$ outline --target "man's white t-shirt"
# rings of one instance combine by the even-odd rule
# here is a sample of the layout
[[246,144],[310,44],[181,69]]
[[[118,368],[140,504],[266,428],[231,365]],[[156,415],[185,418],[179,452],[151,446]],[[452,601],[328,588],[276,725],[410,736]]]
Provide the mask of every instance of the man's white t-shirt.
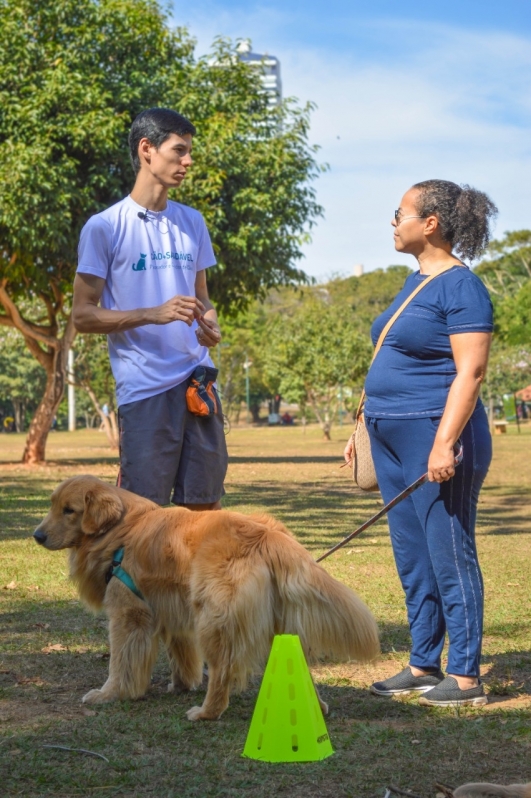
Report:
[[[106,281],[101,300],[102,308],[124,311],[159,305],[177,295],[195,296],[196,273],[216,263],[209,235],[202,215],[190,207],[169,200],[163,212],[146,211],[129,196],[104,211],[90,218],[82,230],[79,243],[77,271],[101,277]],[[185,381],[198,365],[213,366],[208,349],[199,345],[195,333],[197,322],[190,327],[181,320],[164,325],[147,325],[108,335],[109,355],[115,380],[118,406],[159,394]]]

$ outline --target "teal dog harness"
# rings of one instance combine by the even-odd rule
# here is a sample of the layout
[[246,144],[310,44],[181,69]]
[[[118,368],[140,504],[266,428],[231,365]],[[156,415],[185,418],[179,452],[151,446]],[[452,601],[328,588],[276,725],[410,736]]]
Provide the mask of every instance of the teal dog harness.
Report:
[[108,584],[113,576],[119,579],[124,584],[138,597],[142,600],[145,600],[142,594],[135,584],[130,575],[123,569],[121,565],[124,555],[124,548],[122,545],[113,555],[113,559],[106,576],[106,583]]

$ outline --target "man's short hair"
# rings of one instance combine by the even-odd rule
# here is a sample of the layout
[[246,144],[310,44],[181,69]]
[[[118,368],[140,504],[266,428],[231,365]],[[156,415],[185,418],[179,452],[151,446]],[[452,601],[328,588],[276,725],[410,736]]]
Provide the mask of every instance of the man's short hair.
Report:
[[129,143],[131,160],[135,176],[140,170],[140,161],[138,153],[138,147],[142,138],[146,138],[157,150],[167,138],[174,133],[180,136],[189,134],[193,136],[196,134],[196,128],[186,117],[170,109],[162,108],[151,108],[140,113],[133,121],[129,135]]

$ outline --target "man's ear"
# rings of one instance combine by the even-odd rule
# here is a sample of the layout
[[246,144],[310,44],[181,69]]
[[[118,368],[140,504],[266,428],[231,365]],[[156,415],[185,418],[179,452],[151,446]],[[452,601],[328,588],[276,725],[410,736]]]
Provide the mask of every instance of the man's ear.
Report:
[[109,487],[103,485],[92,488],[86,492],[84,500],[85,506],[81,527],[84,534],[91,535],[102,534],[112,528],[121,518],[124,511],[124,507],[118,495]]

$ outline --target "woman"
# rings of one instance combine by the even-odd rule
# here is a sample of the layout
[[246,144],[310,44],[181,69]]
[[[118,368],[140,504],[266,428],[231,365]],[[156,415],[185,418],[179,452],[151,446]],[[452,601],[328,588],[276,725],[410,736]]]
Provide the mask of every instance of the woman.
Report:
[[[370,369],[366,381],[365,418],[370,437],[372,454],[383,499],[386,503],[428,470],[429,482],[389,512],[389,525],[396,565],[405,593],[412,644],[410,663],[401,673],[371,686],[371,693],[387,696],[413,691],[425,693],[419,702],[426,705],[485,704],[487,700],[479,675],[483,612],[483,586],[474,537],[478,495],[491,460],[491,443],[486,414],[478,396],[486,371],[492,328],[492,306],[485,286],[454,252],[473,260],[489,241],[489,222],[498,210],[486,195],[471,188],[440,180],[430,180],[416,184],[405,194],[393,220],[395,249],[416,256],[420,269],[408,277],[403,288],[390,307],[375,321],[371,331],[374,344],[388,319],[416,287],[431,274],[441,273],[421,290],[394,323]],[[446,631],[450,639],[446,679],[439,668]],[[462,464],[454,467],[454,447],[459,440],[463,450]],[[345,460],[351,461],[352,439],[345,448]]]

